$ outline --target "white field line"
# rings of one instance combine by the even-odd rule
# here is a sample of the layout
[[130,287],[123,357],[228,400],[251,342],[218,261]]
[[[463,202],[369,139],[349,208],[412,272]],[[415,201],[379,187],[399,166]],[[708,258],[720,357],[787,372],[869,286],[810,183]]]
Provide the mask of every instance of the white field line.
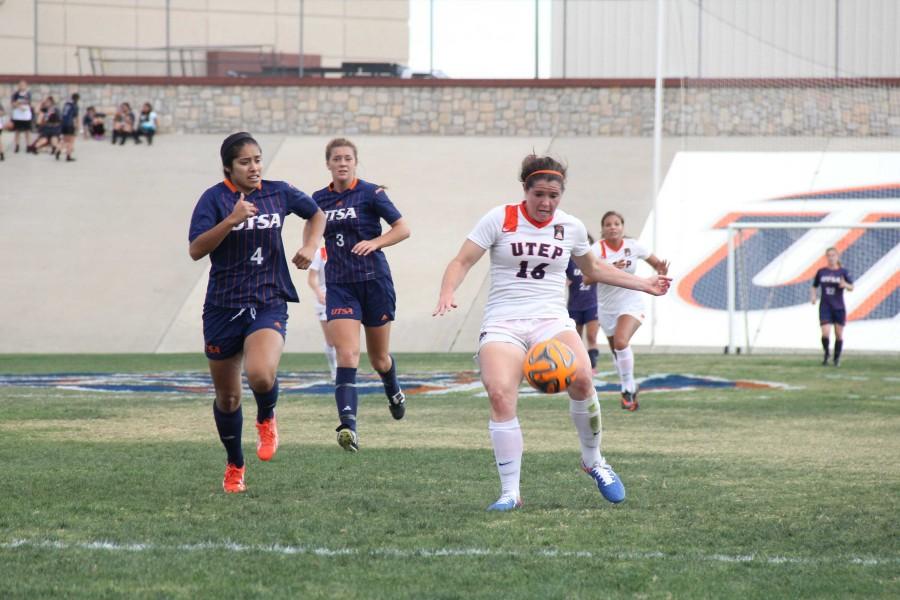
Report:
[[566,559],[573,558],[615,560],[673,560],[682,562],[757,563],[769,565],[836,565],[841,564],[867,566],[894,565],[900,564],[900,557],[837,557],[833,558],[809,557],[771,556],[763,554],[729,555],[721,554],[704,555],[688,554],[670,554],[659,552],[615,552],[559,550],[551,549],[521,551],[484,548],[425,548],[415,549],[377,548],[366,550],[309,546],[243,544],[232,542],[210,542],[170,545],[150,543],[122,543],[107,541],[73,542],[19,539],[0,543],[0,549],[7,550],[34,548],[45,550],[79,550],[121,552],[225,552],[242,553],[249,552],[285,555],[312,555],[322,557],[362,556],[396,558],[492,557]]

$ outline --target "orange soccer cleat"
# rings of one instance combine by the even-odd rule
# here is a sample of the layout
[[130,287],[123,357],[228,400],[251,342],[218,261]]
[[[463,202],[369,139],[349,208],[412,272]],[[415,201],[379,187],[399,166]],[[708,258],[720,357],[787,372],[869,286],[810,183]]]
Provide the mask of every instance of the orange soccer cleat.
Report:
[[274,416],[260,423],[256,423],[258,435],[257,446],[257,455],[260,460],[265,461],[270,461],[277,451],[279,441],[278,436],[276,420]]
[[246,491],[246,486],[244,480],[245,467],[238,467],[230,463],[226,465],[225,475],[223,481],[223,488],[226,493],[240,493]]

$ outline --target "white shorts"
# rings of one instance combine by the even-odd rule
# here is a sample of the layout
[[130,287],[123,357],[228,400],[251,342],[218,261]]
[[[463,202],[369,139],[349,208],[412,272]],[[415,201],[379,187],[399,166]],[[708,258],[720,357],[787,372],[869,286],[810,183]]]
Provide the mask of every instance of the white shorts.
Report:
[[327,321],[326,306],[316,301],[315,301],[313,307],[316,315],[319,321]]
[[485,323],[482,326],[479,338],[479,349],[489,342],[502,342],[514,344],[526,351],[534,344],[550,338],[563,331],[569,330],[576,331],[574,319],[567,318],[545,318],[501,320]]
[[598,317],[599,323],[606,337],[613,337],[616,331],[617,321],[620,316],[627,315],[631,316],[636,319],[642,324],[645,320],[645,308],[642,302],[631,302],[626,305],[617,311],[609,312],[602,310],[598,311]]

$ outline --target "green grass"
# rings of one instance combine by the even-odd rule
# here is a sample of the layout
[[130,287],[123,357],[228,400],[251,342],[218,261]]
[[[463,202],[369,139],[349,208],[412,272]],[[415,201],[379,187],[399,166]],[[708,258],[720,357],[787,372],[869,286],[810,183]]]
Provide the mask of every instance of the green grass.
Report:
[[[220,489],[225,457],[215,434],[209,397],[104,393],[0,387],[0,597],[167,598],[235,597],[360,598],[891,598],[900,596],[900,396],[897,357],[848,357],[841,369],[819,367],[815,357],[638,355],[638,375],[672,372],[788,382],[798,390],[720,389],[642,395],[642,410],[633,414],[618,409],[616,398],[603,393],[604,452],[627,486],[628,500],[618,507],[606,503],[578,467],[579,455],[564,396],[522,398],[519,409],[526,445],[522,486],[525,508],[509,515],[483,511],[497,497],[498,483],[487,433],[487,401],[472,394],[410,397],[407,420],[393,422],[381,397],[363,396],[360,417],[361,453],[343,453],[334,441],[334,406],[331,397],[284,395],[279,404],[281,448],[271,464],[255,459],[252,398],[246,406],[244,439],[249,492],[227,497]],[[204,370],[204,358],[194,355],[0,356],[0,373]],[[403,371],[471,370],[469,355],[399,355],[398,363]],[[288,355],[283,370],[318,368],[325,363],[319,356]]]

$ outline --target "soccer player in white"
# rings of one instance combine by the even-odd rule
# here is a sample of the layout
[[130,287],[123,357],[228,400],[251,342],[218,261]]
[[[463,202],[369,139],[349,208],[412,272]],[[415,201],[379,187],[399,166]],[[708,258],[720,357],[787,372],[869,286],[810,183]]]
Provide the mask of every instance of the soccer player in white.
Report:
[[[629,342],[645,318],[645,305],[643,296],[635,291],[599,282],[598,289],[600,325],[606,335],[612,354],[613,363],[620,377],[622,399],[621,404],[623,409],[634,411],[638,409],[638,388],[634,379],[634,356]],[[607,211],[601,219],[602,238],[592,246],[592,252],[604,262],[630,274],[634,274],[638,260],[644,260],[660,275],[665,276],[668,272],[669,262],[656,257],[635,240],[624,236],[624,218],[616,211]],[[586,275],[583,283],[593,283],[590,279]]]
[[566,307],[566,267],[571,256],[584,274],[590,274],[593,280],[659,295],[666,294],[670,280],[662,276],[640,278],[600,262],[590,251],[585,226],[581,221],[557,208],[564,190],[565,168],[553,158],[530,155],[523,160],[520,175],[525,197],[522,203],[493,208],[477,224],[445,271],[434,315],[442,315],[457,306],[453,294],[474,264],[489,250],[491,265],[491,285],[480,334],[478,356],[483,384],[489,396],[491,407],[489,429],[501,483],[501,497],[488,510],[506,511],[521,507],[520,480],[523,439],[516,411],[518,390],[523,377],[522,364],[528,348],[535,343],[554,337],[570,347],[576,355],[577,370],[575,379],[569,388],[570,414],[580,439],[582,467],[595,481],[604,498],[615,503],[624,501],[625,491],[621,481],[600,454],[601,429],[599,401],[592,380],[589,357]]
[[307,283],[316,295],[316,301],[314,305],[314,310],[323,331],[324,339],[324,350],[327,360],[332,381],[336,378],[336,351],[327,326],[326,304],[326,294],[327,290],[324,271],[324,267],[327,261],[327,252],[324,246],[318,250],[309,267]]

